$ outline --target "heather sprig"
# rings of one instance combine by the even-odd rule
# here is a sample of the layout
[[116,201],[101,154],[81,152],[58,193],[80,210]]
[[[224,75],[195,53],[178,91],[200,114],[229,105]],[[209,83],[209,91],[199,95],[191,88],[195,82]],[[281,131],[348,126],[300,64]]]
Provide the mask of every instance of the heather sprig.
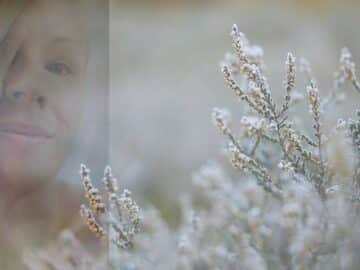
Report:
[[[259,183],[272,183],[270,175],[265,174],[268,170],[257,158],[257,153],[263,144],[269,144],[278,145],[281,152],[279,169],[293,172],[295,179],[302,178],[313,184],[324,200],[326,187],[333,175],[333,169],[329,167],[325,154],[326,137],[324,135],[325,130],[322,123],[322,109],[325,103],[330,101],[331,97],[327,97],[323,103],[320,97],[318,87],[308,62],[302,58],[301,69],[306,75],[308,83],[307,94],[310,114],[313,119],[313,135],[309,136],[303,131],[296,130],[289,117],[288,110],[293,105],[291,101],[295,86],[296,70],[296,58],[292,53],[288,53],[285,63],[286,71],[284,83],[285,92],[283,104],[279,106],[274,100],[264,72],[263,65],[258,65],[264,61],[252,61],[246,52],[251,51],[250,44],[243,33],[239,32],[238,27],[234,25],[231,31],[231,35],[234,52],[238,59],[230,65],[227,60],[223,61],[222,71],[226,83],[233,91],[240,101],[245,102],[250,108],[249,114],[243,117],[241,121],[247,138],[254,137],[254,147],[247,152],[247,146],[243,146],[241,142],[244,138],[235,138],[234,134],[225,122],[224,114],[225,110],[213,109],[213,121],[216,125],[229,140],[231,144],[229,151],[232,157],[232,164],[239,169],[248,171],[256,175],[260,175],[266,178]],[[347,80],[351,81],[358,91],[358,85],[355,70],[355,65],[347,49],[342,49],[340,61],[340,71],[336,77],[337,81],[343,83]],[[243,83],[241,88],[235,77],[239,75]],[[275,185],[280,190],[284,189],[280,182]],[[261,168],[261,173],[255,172],[254,168]],[[238,68],[233,68],[235,62]],[[269,188],[264,189],[271,192]],[[257,119],[251,121],[248,119]],[[248,145],[248,139],[245,144]]]
[[[139,232],[140,226],[140,211],[138,206],[131,196],[131,192],[125,189],[119,196],[117,192],[118,191],[117,180],[112,174],[111,168],[109,166],[105,168],[103,180],[106,190],[106,195],[108,199],[108,206],[104,203],[99,190],[93,186],[89,175],[90,171],[82,163],[80,173],[85,191],[85,195],[89,202],[90,208],[89,208],[82,204],[80,213],[90,230],[100,237],[109,235],[111,242],[120,248],[131,248],[133,245],[135,235]],[[96,219],[96,215],[100,216],[98,220]]]

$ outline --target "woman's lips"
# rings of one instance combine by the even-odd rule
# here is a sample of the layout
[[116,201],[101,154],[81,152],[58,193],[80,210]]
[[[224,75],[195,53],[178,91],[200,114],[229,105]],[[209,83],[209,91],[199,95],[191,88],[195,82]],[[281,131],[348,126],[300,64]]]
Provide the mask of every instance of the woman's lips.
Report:
[[0,135],[17,139],[24,139],[28,141],[42,141],[47,140],[53,137],[54,136],[44,129],[39,127],[23,123],[0,123]]

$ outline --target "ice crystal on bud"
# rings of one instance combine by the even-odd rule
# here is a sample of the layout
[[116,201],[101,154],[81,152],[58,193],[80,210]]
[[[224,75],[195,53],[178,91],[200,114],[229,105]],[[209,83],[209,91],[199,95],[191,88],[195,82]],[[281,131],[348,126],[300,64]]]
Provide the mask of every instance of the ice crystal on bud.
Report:
[[289,162],[283,160],[282,159],[278,165],[278,167],[286,172],[294,172],[294,168],[292,164]]
[[231,162],[234,167],[242,171],[248,171],[250,166],[251,166],[252,159],[248,156],[238,150],[234,145],[230,143],[228,147]]
[[225,135],[229,134],[230,130],[231,116],[228,110],[224,109],[214,108],[212,114],[212,116],[213,124]]
[[347,124],[345,120],[341,118],[339,118],[337,122],[336,129],[339,130],[345,130],[347,128]]
[[232,36],[237,35],[239,33],[238,26],[235,24],[233,24],[232,27],[230,34]]

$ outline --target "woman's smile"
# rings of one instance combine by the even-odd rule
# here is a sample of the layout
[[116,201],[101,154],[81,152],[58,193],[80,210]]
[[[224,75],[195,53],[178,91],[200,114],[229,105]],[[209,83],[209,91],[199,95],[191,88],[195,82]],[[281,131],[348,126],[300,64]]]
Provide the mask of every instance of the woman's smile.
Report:
[[47,141],[55,136],[49,132],[48,131],[40,127],[25,123],[18,123],[14,122],[8,123],[5,122],[1,123],[0,121],[0,138],[3,138],[12,140],[16,142],[39,143]]

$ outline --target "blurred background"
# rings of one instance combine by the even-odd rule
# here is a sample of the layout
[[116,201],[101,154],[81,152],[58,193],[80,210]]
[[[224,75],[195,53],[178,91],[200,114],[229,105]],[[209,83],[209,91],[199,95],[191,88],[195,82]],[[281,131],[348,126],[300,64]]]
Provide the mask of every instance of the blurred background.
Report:
[[[287,52],[291,50],[298,58],[305,57],[310,61],[314,73],[318,80],[321,93],[326,93],[332,86],[333,73],[337,68],[340,49],[344,46],[348,46],[356,62],[360,62],[360,36],[357,27],[360,23],[360,5],[359,1],[221,1],[122,1],[112,0],[110,11],[110,104],[111,111],[110,134],[110,149],[111,163],[122,187],[130,188],[144,202],[150,202],[159,207],[172,224],[176,224],[176,202],[182,192],[191,190],[191,174],[208,160],[222,159],[219,150],[223,140],[211,123],[210,114],[214,106],[227,107],[232,111],[234,119],[240,120],[242,106],[225,86],[219,64],[226,52],[231,51],[230,30],[233,23],[237,23],[252,43],[260,45],[265,50],[265,62],[267,66],[267,76],[275,96],[280,97],[283,93],[284,63]],[[304,84],[298,84],[298,91],[305,93]],[[307,112],[307,108],[300,113]]]

